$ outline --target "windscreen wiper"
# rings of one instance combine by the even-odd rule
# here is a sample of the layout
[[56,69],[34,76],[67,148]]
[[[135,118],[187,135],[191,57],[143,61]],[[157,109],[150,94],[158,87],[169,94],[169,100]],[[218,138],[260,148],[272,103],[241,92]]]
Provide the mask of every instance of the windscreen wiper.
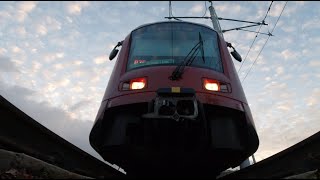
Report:
[[199,42],[192,48],[188,54],[184,59],[175,69],[172,73],[172,75],[168,78],[171,80],[179,80],[184,72],[184,67],[186,66],[190,66],[194,60],[197,54],[199,49],[201,50],[202,59],[205,64],[204,51],[203,44],[204,40],[203,42],[200,31],[199,33]]

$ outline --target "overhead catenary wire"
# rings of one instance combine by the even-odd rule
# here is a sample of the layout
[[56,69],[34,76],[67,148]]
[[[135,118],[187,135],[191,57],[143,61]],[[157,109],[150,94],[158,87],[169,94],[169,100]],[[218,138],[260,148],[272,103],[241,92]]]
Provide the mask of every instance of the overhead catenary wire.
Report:
[[[171,6],[171,1],[169,1],[169,9],[168,10],[169,16],[171,19],[171,8],[170,10]],[[171,20],[170,18],[169,20]]]
[[[268,41],[270,37],[269,35],[268,37],[260,51],[256,58],[247,72],[245,76],[242,81],[242,84],[250,72],[257,60],[261,53]],[[278,18],[271,32],[271,35],[274,30],[284,10],[286,6],[288,1],[286,1],[285,5],[284,5],[282,10],[279,16],[278,17]]]
[[[169,21],[171,18],[181,21],[183,20],[178,19],[178,18],[173,16],[172,9],[172,4],[170,0],[169,3]],[[205,11],[202,17],[198,17],[200,18],[204,18],[207,12],[207,5],[205,0]]]
[[207,11],[207,5],[205,0],[205,12],[202,17],[204,17],[206,15]]
[[170,0],[169,3],[169,18],[170,16],[169,20],[172,18],[179,21],[183,21],[173,16],[172,9],[172,5]]
[[267,33],[264,33],[253,31],[241,29],[238,30],[242,31],[253,32],[255,33],[262,34],[270,36],[275,36],[270,33],[271,32]]
[[262,26],[265,21],[266,18],[270,10],[273,3],[273,1],[271,1],[271,2],[265,16],[262,21],[262,23],[259,28],[259,29],[256,33],[256,35],[253,41],[250,46],[249,50],[248,50],[246,55],[240,66],[239,70],[238,68],[238,73],[239,73],[249,53],[253,46],[253,44],[254,44],[257,37],[260,32]]

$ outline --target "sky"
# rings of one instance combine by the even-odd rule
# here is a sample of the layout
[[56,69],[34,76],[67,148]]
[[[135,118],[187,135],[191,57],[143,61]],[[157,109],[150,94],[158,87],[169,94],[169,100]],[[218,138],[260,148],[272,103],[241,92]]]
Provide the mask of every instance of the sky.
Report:
[[[136,2],[132,1],[78,2],[57,1],[39,2],[28,1],[24,2],[2,1],[0,5],[0,95],[40,123],[60,136],[97,158],[103,160],[91,147],[89,143],[89,135],[115,62],[108,59],[109,54],[118,41],[122,40],[135,28],[143,24],[167,20],[169,5],[169,1],[144,1]],[[274,27],[273,35],[267,41],[268,35],[259,34],[250,49],[256,33],[245,31],[231,31],[224,33],[225,40],[231,43],[245,60],[238,74],[247,98],[255,123],[260,141],[260,145],[255,155],[256,160],[260,161],[289,147],[318,132],[320,128],[320,62],[319,58],[320,46],[320,3],[311,1],[288,1],[277,25],[276,22],[286,2],[282,1],[274,1],[265,21],[268,25],[262,26],[260,32],[269,33]],[[213,5],[219,17],[260,22],[264,18],[271,1],[214,1]],[[205,6],[209,7],[209,3],[204,1],[172,1],[173,16],[209,16],[209,10],[205,11]],[[220,21],[221,29],[228,29],[248,25],[247,23]],[[182,19],[187,21],[205,24],[212,27],[210,19]],[[235,67],[238,71],[242,63],[234,60]],[[246,29],[252,31],[259,31],[259,26]]]

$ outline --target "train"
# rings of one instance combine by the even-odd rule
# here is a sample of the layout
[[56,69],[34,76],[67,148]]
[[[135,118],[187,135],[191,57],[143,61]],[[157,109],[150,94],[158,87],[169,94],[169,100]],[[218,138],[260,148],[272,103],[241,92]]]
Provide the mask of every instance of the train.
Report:
[[[89,136],[90,145],[109,163],[116,164],[125,170],[128,175],[174,175],[181,176],[216,175],[230,167],[235,167],[255,153],[259,145],[259,140],[251,112],[229,51],[228,47],[234,50],[231,54],[236,60],[241,61],[241,57],[230,43],[226,42],[216,31],[207,25],[182,21],[162,21],[142,25],[133,30],[121,41],[119,41],[110,54],[109,59],[115,58],[119,52],[99,109]],[[117,48],[121,46],[120,53]]]

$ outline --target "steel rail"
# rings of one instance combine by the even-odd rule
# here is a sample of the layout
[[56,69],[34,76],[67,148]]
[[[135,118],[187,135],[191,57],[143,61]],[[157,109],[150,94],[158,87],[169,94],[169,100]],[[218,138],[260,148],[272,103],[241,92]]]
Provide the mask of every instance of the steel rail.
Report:
[[284,178],[295,175],[318,169],[320,169],[320,130],[319,132],[296,144],[274,155],[255,164],[243,169],[224,176],[220,177],[221,179],[228,178],[254,178],[273,179]]
[[0,95],[0,148],[19,153],[23,153],[46,162],[75,173],[95,178],[124,177],[124,174],[87,153],[54,133],[33,119],[13,105]]

